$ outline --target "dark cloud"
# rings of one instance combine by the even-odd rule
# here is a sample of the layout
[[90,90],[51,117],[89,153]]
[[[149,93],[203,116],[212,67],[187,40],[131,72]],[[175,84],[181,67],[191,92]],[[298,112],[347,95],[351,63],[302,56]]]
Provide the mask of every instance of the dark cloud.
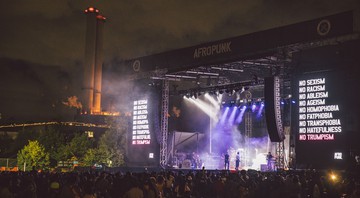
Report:
[[75,76],[64,70],[58,66],[41,65],[21,60],[17,60],[4,58],[0,58],[0,112],[2,115],[1,123],[6,123],[16,121],[61,120],[65,117],[63,116],[72,118],[75,112],[62,104],[62,101],[65,101],[67,97],[75,95],[80,88],[75,86],[79,83],[74,82]]
[[17,1],[2,1],[0,5],[2,9],[0,24],[2,28],[0,35],[0,40],[2,44],[0,48],[1,56],[27,60],[44,64],[55,65],[71,67],[73,62],[82,61],[84,52],[85,30],[85,18],[82,12],[89,5],[96,6],[108,19],[105,29],[105,60],[111,60],[114,56],[126,59],[197,44],[252,32],[301,21],[359,7],[359,2],[355,0],[320,0],[290,1],[277,0],[209,1],[205,0],[193,1],[188,0],[182,1],[166,1],[162,0],[148,1],[116,1],[112,0],[102,1],[82,1],[78,0],[58,1],[50,3],[43,0],[19,0]]
[[[218,0],[214,1],[204,0],[185,0],[179,1],[157,0],[124,0],[120,1],[110,0],[103,1],[85,0],[66,0],[60,1],[30,0],[1,0],[0,5],[2,9],[0,16],[0,46],[1,88],[2,98],[8,102],[18,100],[18,110],[25,109],[35,111],[22,102],[27,101],[19,96],[26,95],[38,105],[47,105],[43,112],[51,112],[57,104],[61,104],[63,99],[75,95],[80,88],[78,80],[82,73],[82,63],[84,58],[85,36],[85,15],[82,11],[89,6],[95,6],[108,18],[104,30],[104,60],[107,68],[117,68],[119,60],[128,59],[193,45],[240,35],[311,19],[360,7],[360,0],[306,0],[302,1],[286,0],[244,0],[238,1]],[[116,81],[119,77],[104,73],[104,92],[108,93],[116,98],[122,91],[121,87],[128,87],[126,83]],[[4,112],[5,102],[0,105],[0,113]]]

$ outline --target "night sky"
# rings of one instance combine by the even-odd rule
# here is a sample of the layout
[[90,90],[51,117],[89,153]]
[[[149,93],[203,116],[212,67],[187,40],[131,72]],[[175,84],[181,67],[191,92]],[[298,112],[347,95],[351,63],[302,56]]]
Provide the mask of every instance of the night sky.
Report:
[[[120,66],[115,64],[118,61],[180,48],[286,25],[336,13],[360,7],[360,0],[311,0],[297,1],[281,0],[277,1],[271,0],[213,1],[205,0],[191,1],[187,0],[179,1],[165,1],[161,0],[145,1],[132,1],[128,0],[120,1],[111,0],[101,1],[66,0],[62,1],[26,0],[19,0],[13,1],[1,0],[0,5],[1,9],[0,18],[0,108],[1,118],[0,123],[21,119],[28,120],[35,117],[42,119],[48,119],[61,118],[65,113],[72,114],[74,110],[66,109],[63,104],[67,97],[79,95],[80,84],[78,80],[82,73],[81,69],[84,57],[85,37],[85,15],[82,11],[90,6],[95,6],[104,15],[108,18],[105,25],[104,38],[104,63],[107,71]],[[120,95],[124,83],[120,85],[112,78],[119,78],[110,74],[104,74],[107,78],[103,79],[105,85],[104,92],[109,92],[113,91]]]

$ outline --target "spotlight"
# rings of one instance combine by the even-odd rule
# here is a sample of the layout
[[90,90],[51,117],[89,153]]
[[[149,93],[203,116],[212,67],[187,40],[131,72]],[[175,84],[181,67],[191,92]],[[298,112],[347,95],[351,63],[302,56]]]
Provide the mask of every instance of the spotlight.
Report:
[[296,103],[295,100],[290,101],[293,103],[291,104],[295,104]]
[[259,109],[257,113],[257,118],[260,118],[262,116],[262,112],[264,108],[264,102],[261,102],[260,108]]
[[242,87],[240,93],[244,92],[245,91],[245,87]]
[[285,104],[284,101],[281,101],[281,105],[284,105]]
[[255,111],[256,109],[256,104],[255,103],[251,105],[253,106],[251,107],[252,111]]

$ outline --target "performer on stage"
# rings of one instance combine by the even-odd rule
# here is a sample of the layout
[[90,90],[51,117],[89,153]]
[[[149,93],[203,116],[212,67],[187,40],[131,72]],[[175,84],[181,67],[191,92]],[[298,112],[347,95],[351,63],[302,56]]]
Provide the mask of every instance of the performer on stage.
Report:
[[240,156],[239,152],[237,152],[236,157],[236,164],[235,169],[238,170],[239,169],[240,161]]
[[268,152],[267,156],[266,157],[267,163],[267,167],[268,171],[271,171],[272,169],[272,163],[273,157],[271,153],[272,152]]
[[229,170],[229,155],[226,151],[224,158],[225,162],[225,169],[228,170]]
[[200,167],[198,166],[202,165],[200,163],[200,159],[199,155],[195,152],[193,152],[192,155],[192,157],[191,161],[192,159],[193,168],[196,169]]

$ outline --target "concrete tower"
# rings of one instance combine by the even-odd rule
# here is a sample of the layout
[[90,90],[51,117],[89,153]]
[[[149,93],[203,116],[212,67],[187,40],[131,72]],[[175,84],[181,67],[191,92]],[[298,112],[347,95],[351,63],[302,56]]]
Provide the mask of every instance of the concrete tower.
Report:
[[99,14],[99,10],[90,6],[89,8],[84,11],[87,16],[86,35],[85,56],[83,81],[82,88],[82,92],[83,112],[90,114],[97,114],[101,113],[101,89],[102,75],[103,53],[103,28],[105,20],[105,17]]

